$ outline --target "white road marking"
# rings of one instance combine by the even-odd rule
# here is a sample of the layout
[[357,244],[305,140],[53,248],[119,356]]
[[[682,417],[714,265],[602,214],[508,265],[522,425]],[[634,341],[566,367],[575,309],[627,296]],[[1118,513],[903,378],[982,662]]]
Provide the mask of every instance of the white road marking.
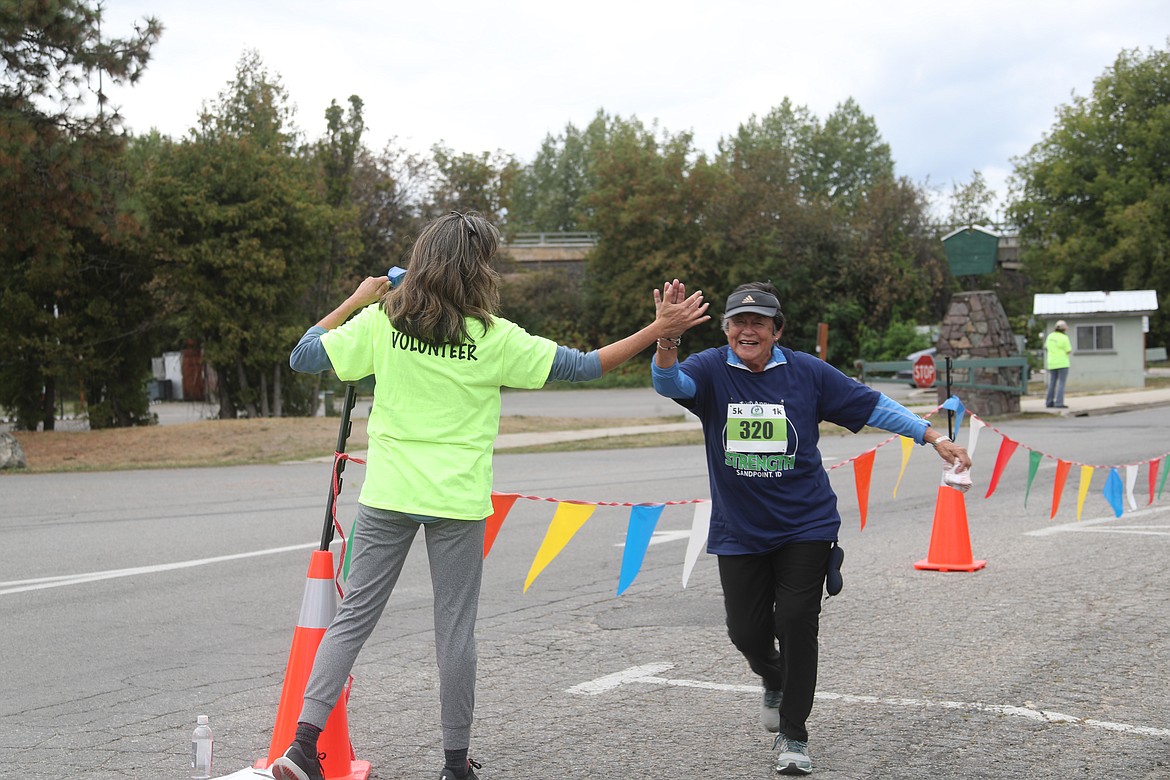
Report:
[[193,560],[71,575],[59,575],[40,578],[0,582],[0,596],[36,590],[76,585],[110,579],[158,573],[199,566],[301,550],[318,547],[319,543],[302,544]]
[[1113,526],[1102,528],[1092,528],[1084,529],[1083,532],[1090,533],[1115,533],[1126,534],[1170,536],[1170,525],[1166,526]]
[[[934,708],[983,712],[1022,718],[1038,722],[1076,724],[1121,733],[1157,737],[1170,737],[1170,729],[1147,727],[1083,718],[1052,711],[1013,705],[998,705],[979,702],[937,701],[925,699],[897,697],[893,698],[825,692],[816,692],[815,697],[819,700],[858,704],[926,709]],[[674,667],[670,662],[659,662],[634,667],[568,688],[566,692],[581,695],[596,695],[613,690],[624,684],[642,684],[663,685],[740,693],[760,694],[760,685],[725,684],[702,681],[661,677],[657,675]]]
[[[654,531],[649,544],[653,545],[689,539],[691,531],[685,530],[672,530],[670,531]],[[615,547],[624,548],[626,543],[620,542],[614,545]]]
[[246,780],[257,777],[273,779],[273,775],[266,770],[261,770],[251,767],[247,767],[231,774],[219,777],[218,780]]
[[569,688],[566,692],[584,695],[596,695],[616,688],[626,683],[644,681],[648,679],[657,680],[653,675],[666,671],[674,667],[672,663],[661,662],[645,665],[632,667],[624,671],[604,676]]
[[1109,533],[1115,531],[1125,533],[1139,533],[1153,535],[1170,535],[1170,524],[1164,525],[1157,524],[1137,526],[1133,525],[1117,525],[1101,528],[1096,527],[1111,523],[1119,523],[1123,520],[1130,521],[1140,518],[1163,514],[1168,510],[1168,506],[1147,506],[1146,508],[1125,512],[1121,519],[1112,515],[1050,526],[1027,532],[1023,535],[1034,536],[1044,536],[1069,532],[1090,532]]

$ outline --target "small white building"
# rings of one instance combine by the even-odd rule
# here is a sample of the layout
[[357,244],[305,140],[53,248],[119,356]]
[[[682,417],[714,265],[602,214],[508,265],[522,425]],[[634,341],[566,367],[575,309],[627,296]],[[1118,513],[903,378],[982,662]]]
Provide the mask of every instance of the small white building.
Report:
[[1058,319],[1066,322],[1073,350],[1067,386],[1071,390],[1086,390],[1145,387],[1145,339],[1149,329],[1149,316],[1158,310],[1156,290],[1136,290],[1131,291],[1082,291],[1059,294],[1035,294],[1034,299],[1034,314],[1045,321],[1044,337],[1052,332]]

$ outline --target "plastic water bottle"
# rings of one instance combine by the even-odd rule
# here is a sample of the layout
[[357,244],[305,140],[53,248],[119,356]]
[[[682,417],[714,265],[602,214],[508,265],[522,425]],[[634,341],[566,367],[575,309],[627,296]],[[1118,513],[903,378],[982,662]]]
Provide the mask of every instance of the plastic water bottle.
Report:
[[213,743],[214,739],[207,715],[198,715],[197,720],[197,725],[192,734],[191,755],[191,780],[207,780],[211,778]]

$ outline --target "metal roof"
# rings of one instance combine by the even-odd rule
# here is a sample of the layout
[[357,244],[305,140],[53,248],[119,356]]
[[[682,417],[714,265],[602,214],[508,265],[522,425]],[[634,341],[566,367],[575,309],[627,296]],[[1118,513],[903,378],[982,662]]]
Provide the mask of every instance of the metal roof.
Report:
[[961,226],[942,236],[940,240],[945,242],[952,237],[970,230],[977,231],[995,237],[1002,237],[1002,234],[990,227],[979,225],[970,225],[968,226]]
[[1156,290],[1134,290],[1130,291],[1076,291],[1059,294],[1034,294],[1034,315],[1073,315],[1107,313],[1121,313],[1148,314],[1158,310],[1157,294]]

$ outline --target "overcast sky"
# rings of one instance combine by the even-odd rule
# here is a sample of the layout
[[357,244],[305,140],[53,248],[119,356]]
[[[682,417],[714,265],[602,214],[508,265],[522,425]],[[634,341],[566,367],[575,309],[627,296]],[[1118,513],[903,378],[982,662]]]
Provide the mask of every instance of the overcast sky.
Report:
[[166,28],[142,79],[135,88],[110,91],[132,130],[182,136],[195,122],[202,103],[214,100],[232,77],[243,52],[255,48],[271,73],[279,75],[297,109],[297,123],[309,139],[322,135],[324,108],[355,93],[364,100],[368,146],[378,149],[390,142],[420,153],[441,142],[458,152],[506,151],[530,162],[546,135],[560,134],[569,122],[582,128],[601,110],[676,132],[691,131],[699,149],[709,152],[753,115],[763,115],[787,97],[823,118],[850,96],[872,117],[891,148],[898,174],[931,184],[943,195],[978,169],[1003,197],[1014,157],[1024,154],[1053,126],[1057,107],[1085,94],[1122,50],[1170,47],[1170,3],[1166,0],[987,0],[980,3],[906,0],[789,2],[785,0],[530,1],[410,3],[399,0],[105,0],[105,36],[126,35],[136,19],[154,15]]

